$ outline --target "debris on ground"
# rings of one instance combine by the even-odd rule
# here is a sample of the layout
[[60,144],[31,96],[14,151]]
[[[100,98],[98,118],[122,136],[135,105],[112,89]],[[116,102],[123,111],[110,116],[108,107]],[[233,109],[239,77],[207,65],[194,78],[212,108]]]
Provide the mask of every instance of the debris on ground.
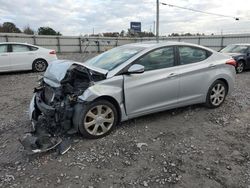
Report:
[[[65,137],[58,135],[65,143],[61,146],[67,146],[67,142],[72,140],[72,148],[65,155],[59,155],[55,152],[49,152],[37,155],[25,155],[18,139],[26,132],[30,131],[30,123],[28,119],[27,110],[32,94],[32,90],[36,85],[37,76],[41,73],[26,72],[22,73],[9,73],[0,75],[0,85],[5,89],[0,89],[0,187],[8,188],[19,187],[35,187],[39,188],[50,187],[84,187],[88,188],[105,187],[174,187],[214,187],[218,188],[229,187],[249,187],[250,181],[250,87],[245,87],[250,85],[250,71],[241,74],[237,74],[235,90],[226,100],[222,106],[216,109],[208,109],[201,105],[196,105],[162,112],[138,118],[122,123],[108,136],[95,140],[85,139],[76,134]],[[63,56],[69,59],[77,58],[81,59],[84,54],[67,54]],[[52,151],[59,150],[59,146]]]

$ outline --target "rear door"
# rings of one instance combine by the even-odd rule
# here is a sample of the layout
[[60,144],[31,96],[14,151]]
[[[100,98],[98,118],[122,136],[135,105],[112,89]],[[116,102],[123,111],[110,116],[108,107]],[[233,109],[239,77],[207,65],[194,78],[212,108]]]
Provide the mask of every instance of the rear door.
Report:
[[0,47],[0,72],[9,71],[13,70],[12,69],[11,62],[10,63],[10,58],[8,50],[8,44],[1,44]]
[[196,47],[190,46],[179,46],[178,49],[179,58],[180,76],[180,90],[179,103],[182,105],[186,105],[196,103],[204,102],[209,85],[208,84],[213,76],[216,69],[217,65],[213,63],[213,59],[211,55],[213,53],[204,49]]
[[13,70],[28,70],[32,69],[32,64],[35,58],[35,52],[31,50],[30,46],[21,44],[11,44],[11,48],[12,50],[10,56],[10,60],[13,67]]
[[132,63],[135,64],[142,64],[145,68],[145,72],[140,74],[124,75],[124,87],[125,103],[127,115],[131,118],[132,117],[162,110],[172,106],[176,105],[179,91],[179,80],[178,71],[175,66],[176,59],[175,52],[175,47],[171,46],[158,49],[152,51]]

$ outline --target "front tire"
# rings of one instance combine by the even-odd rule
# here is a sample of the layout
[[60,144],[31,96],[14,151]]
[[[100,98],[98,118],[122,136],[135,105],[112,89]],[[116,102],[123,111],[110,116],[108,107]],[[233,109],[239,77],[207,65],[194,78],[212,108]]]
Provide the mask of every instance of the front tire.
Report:
[[95,138],[100,138],[109,134],[116,125],[117,125],[118,121],[118,115],[117,111],[115,107],[111,102],[104,100],[97,100],[85,106],[82,110],[80,114],[80,120],[78,124],[78,129],[80,133],[81,133],[83,137],[92,138],[97,139]]
[[236,71],[238,73],[242,73],[244,71],[245,67],[245,65],[243,61],[239,61],[237,64]]
[[46,61],[42,59],[38,59],[34,61],[32,66],[33,70],[33,71],[38,72],[44,72],[46,69],[48,65]]
[[220,80],[216,80],[210,87],[207,94],[206,101],[206,106],[210,108],[216,108],[220,106],[221,106],[225,99],[228,91],[227,85],[222,81]]

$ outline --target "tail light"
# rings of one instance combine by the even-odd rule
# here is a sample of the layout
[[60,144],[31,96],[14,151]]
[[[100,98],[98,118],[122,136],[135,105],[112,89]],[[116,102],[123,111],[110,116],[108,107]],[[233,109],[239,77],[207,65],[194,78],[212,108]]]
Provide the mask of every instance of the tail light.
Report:
[[53,50],[49,52],[49,54],[53,54],[53,55],[57,53],[55,52],[57,51]]
[[231,65],[235,67],[237,66],[237,64],[235,60],[233,59],[231,59],[227,61],[226,60],[226,64]]

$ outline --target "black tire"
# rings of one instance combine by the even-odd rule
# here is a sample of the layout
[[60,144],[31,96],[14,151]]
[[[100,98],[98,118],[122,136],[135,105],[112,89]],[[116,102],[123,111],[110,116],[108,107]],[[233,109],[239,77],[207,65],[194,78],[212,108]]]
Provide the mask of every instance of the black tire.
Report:
[[[99,100],[95,101],[85,105],[81,110],[77,118],[79,120],[77,124],[78,131],[82,134],[83,137],[94,139],[100,138],[105,136],[109,134],[118,123],[118,114],[117,110],[114,105],[110,102],[106,100]],[[105,112],[104,114],[101,113],[98,117],[98,110],[97,108],[101,106],[102,106],[101,112],[105,110],[106,107],[106,112],[108,108],[113,111],[104,117]],[[92,117],[88,116],[88,112],[93,112],[89,114],[93,114],[97,117],[91,121]],[[86,123],[92,123],[90,122],[95,122],[95,124],[91,125],[88,129]],[[112,121],[112,114],[113,116],[113,123],[109,123],[104,121],[111,119]],[[107,130],[103,131],[103,126],[108,129]],[[100,115],[104,115],[101,118]],[[109,116],[111,117],[109,118],[105,118]],[[94,130],[96,128],[96,134]],[[96,113],[95,115],[95,111],[96,109]],[[99,119],[103,118],[102,119],[102,120]]]
[[34,61],[32,67],[33,71],[38,72],[44,72],[46,69],[48,65],[46,61],[42,59],[38,59]]
[[[222,105],[227,95],[228,89],[227,85],[223,81],[219,80],[216,80],[209,88],[206,98],[206,102],[205,105],[209,108],[216,108]],[[218,89],[218,93],[215,93],[215,92],[219,87],[224,88],[224,91],[221,89],[223,91],[219,92],[220,89]],[[224,95],[223,99],[222,96],[222,95]],[[215,102],[218,101],[217,103]]]
[[244,61],[240,60],[242,61],[237,62],[236,71],[238,73],[242,73],[243,72],[245,68],[245,64]]

